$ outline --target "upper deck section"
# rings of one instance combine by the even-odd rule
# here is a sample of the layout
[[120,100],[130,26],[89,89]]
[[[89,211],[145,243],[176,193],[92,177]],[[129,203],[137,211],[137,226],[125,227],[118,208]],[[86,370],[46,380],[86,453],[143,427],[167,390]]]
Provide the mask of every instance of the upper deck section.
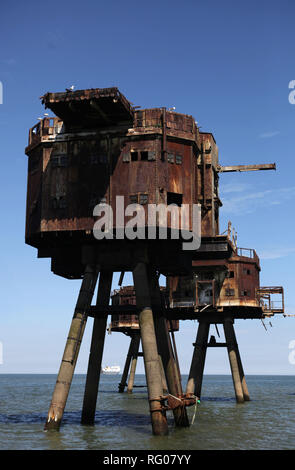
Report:
[[89,128],[105,126],[122,122],[130,122],[133,120],[134,110],[130,102],[125,97],[115,86],[111,88],[95,89],[90,89],[52,93],[46,93],[41,99],[45,107],[49,109],[64,122],[66,126],[71,127]]
[[127,137],[146,136],[150,134],[160,134],[166,143],[166,137],[176,138],[194,142],[200,148],[200,134],[194,118],[190,115],[182,114],[162,108],[158,108],[137,110],[116,87],[111,88],[102,88],[60,92],[56,93],[48,92],[41,97],[42,104],[53,112],[56,116],[42,119],[29,130],[29,140],[26,154],[39,143],[67,140],[74,140],[82,136],[94,136],[101,132],[103,133],[110,132],[116,133],[120,128]]
[[41,97],[42,104],[53,112],[55,116],[42,119],[29,130],[29,141],[26,149],[26,153],[41,143],[53,142],[56,140],[72,140],[76,135],[77,139],[83,133],[95,135],[98,129],[104,129],[112,127],[116,128],[121,125],[127,130],[132,125],[134,116],[134,110],[130,102],[121,94],[117,88],[107,88],[103,89],[93,89],[70,91],[55,93],[47,93]]
[[200,147],[200,134],[197,125],[193,116],[174,112],[175,111],[166,110],[166,108],[152,108],[148,109],[137,110],[134,115],[133,129],[129,129],[128,135],[133,135],[152,134],[156,133],[167,136],[193,141]]

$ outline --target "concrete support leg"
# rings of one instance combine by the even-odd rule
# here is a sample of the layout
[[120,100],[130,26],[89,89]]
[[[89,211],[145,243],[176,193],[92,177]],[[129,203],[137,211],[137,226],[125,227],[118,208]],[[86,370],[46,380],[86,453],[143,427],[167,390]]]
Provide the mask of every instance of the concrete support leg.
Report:
[[132,393],[134,382],[136,367],[137,363],[138,353],[140,341],[140,334],[136,334],[133,338],[133,342],[132,357],[130,372],[129,377],[127,389],[127,393]]
[[250,397],[246,381],[242,363],[239,351],[238,344],[236,338],[234,327],[233,328],[233,338],[235,345],[236,353],[238,364],[240,376],[242,387],[244,399],[244,401],[250,401]]
[[[155,326],[158,332],[159,349],[161,355],[169,393],[176,397],[181,397],[183,394],[180,372],[177,365],[173,352],[170,338],[166,321],[163,317],[158,317],[155,321]],[[179,427],[189,427],[189,422],[185,405],[174,409],[173,412],[175,425]]]
[[147,382],[150,410],[153,434],[158,435],[168,435],[168,428],[166,414],[161,408],[160,398],[162,394],[162,383],[161,370],[158,355],[157,343],[155,333],[153,314],[151,306],[151,298],[147,270],[147,265],[143,262],[138,262],[133,271],[134,284],[136,293],[136,302],[139,309],[139,323],[141,334],[142,346],[144,358],[145,371]]
[[123,372],[121,379],[121,381],[119,384],[118,389],[119,393],[123,393],[126,385],[127,379],[131,361],[132,360],[133,342],[133,338],[131,338],[129,347],[124,367]]
[[62,360],[51,402],[45,427],[46,430],[51,429],[59,429],[67,399],[71,384],[78,356],[79,351],[87,320],[87,311],[91,304],[92,299],[98,275],[96,267],[88,265],[85,271],[75,310],[68,336]]
[[[156,334],[158,350],[161,357],[168,387],[168,392],[175,397],[179,397],[183,394],[180,375],[177,363],[173,353],[173,350],[168,330],[167,322],[163,315],[161,315],[161,297],[159,285],[156,276],[151,274],[150,280],[150,284],[154,314],[154,319]],[[175,424],[180,427],[189,426],[189,422],[185,406],[181,406],[174,409],[173,412]]]
[[187,394],[193,394],[200,399],[201,393],[204,369],[207,349],[208,337],[209,333],[210,323],[204,321],[200,321],[197,334],[196,341],[194,345],[194,350],[186,391]]
[[224,322],[224,330],[228,353],[232,375],[236,398],[237,403],[244,403],[244,396],[243,391],[240,374],[239,366],[237,356],[237,351],[234,332],[233,323],[233,319],[226,319]]
[[[84,424],[94,424],[95,418],[95,414],[99,384],[101,368],[107,323],[107,315],[94,318],[92,336],[87,373],[82,412],[81,423]],[[100,275],[97,296],[97,301],[96,305],[101,306],[108,305],[110,296],[113,272],[109,271],[102,271]]]

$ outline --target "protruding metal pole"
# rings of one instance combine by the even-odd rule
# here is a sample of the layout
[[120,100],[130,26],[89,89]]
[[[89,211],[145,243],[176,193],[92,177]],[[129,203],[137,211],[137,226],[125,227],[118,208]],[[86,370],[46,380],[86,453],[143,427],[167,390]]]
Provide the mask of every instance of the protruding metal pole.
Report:
[[205,321],[200,321],[197,334],[196,341],[194,345],[194,349],[192,361],[186,390],[186,393],[194,395],[200,399],[201,394],[203,375],[205,363],[207,348],[208,337],[209,333],[210,323]]
[[[107,323],[107,315],[94,318],[92,336],[87,373],[82,412],[81,423],[84,424],[94,424],[95,418],[95,414],[99,384],[101,368]],[[109,303],[113,273],[110,271],[102,271],[100,275],[97,296],[97,306],[107,306]]]
[[87,319],[87,311],[91,304],[92,299],[97,279],[98,274],[97,270],[94,266],[88,265],[85,271],[75,310],[68,336],[62,360],[51,402],[45,427],[46,430],[53,429],[59,429],[67,399],[71,384],[83,335]]
[[237,356],[236,352],[236,348],[234,332],[233,325],[233,319],[226,319],[224,322],[224,330],[227,346],[228,353],[230,364],[232,375],[233,383],[235,391],[236,399],[237,403],[244,403],[244,397],[239,368]]
[[244,399],[246,401],[250,401],[250,397],[246,381],[242,363],[240,355],[239,350],[238,344],[236,338],[234,327],[233,328],[233,338],[235,345],[236,353],[238,364],[240,376],[242,387]]
[[156,435],[168,435],[168,428],[166,414],[161,407],[161,398],[163,391],[160,365],[158,357],[157,341],[156,340],[153,314],[151,306],[151,297],[146,264],[143,262],[138,262],[133,272],[135,290],[136,292],[136,303],[140,311],[139,316],[139,323],[141,334],[142,346],[144,357],[144,361],[147,384],[153,433]]
[[127,389],[127,393],[132,393],[134,382],[136,368],[137,362],[138,353],[140,341],[140,333],[134,335],[133,342],[132,355],[132,359],[129,377]]

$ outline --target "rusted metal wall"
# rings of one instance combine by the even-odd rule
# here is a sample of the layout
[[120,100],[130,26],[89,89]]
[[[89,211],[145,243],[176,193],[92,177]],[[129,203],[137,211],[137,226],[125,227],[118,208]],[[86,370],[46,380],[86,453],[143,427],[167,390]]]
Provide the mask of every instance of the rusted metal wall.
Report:
[[42,209],[42,185],[43,163],[43,152],[41,148],[36,148],[30,155],[28,161],[28,184],[27,198],[26,215],[26,238],[29,239],[35,234],[40,232],[40,228]]
[[[120,124],[116,130],[114,119],[118,119],[113,107],[115,102],[122,100],[120,112],[131,109],[122,94],[108,102],[96,100],[92,102],[96,95],[102,100],[114,96],[112,89],[107,89],[105,93],[101,90],[72,93],[47,94],[42,98],[45,104],[60,115],[56,118],[45,118],[29,132],[29,144],[26,150],[30,161],[40,157],[43,170],[34,176],[29,171],[26,241],[38,247],[38,236],[42,247],[46,246],[46,239],[40,234],[59,232],[68,233],[70,238],[73,231],[90,232],[94,226],[93,207],[100,202],[110,203],[116,215],[115,201],[117,195],[124,196],[125,205],[136,202],[143,205],[152,204],[192,204],[196,202],[195,180],[196,162],[199,152],[199,132],[191,116],[166,111],[162,108],[138,111],[134,115],[134,125]],[[42,200],[38,210],[32,215],[32,207],[37,193]],[[192,228],[191,213],[188,229]],[[98,128],[93,131],[94,122]],[[171,222],[168,218],[168,228]],[[64,237],[59,243],[64,243]]]
[[217,169],[218,165],[218,149],[214,138],[211,133],[200,133],[201,148],[201,152],[197,160],[196,196],[197,200],[202,206],[202,236],[214,236],[219,234],[219,208],[222,204],[219,198],[218,188],[219,180]]
[[251,259],[244,256],[233,256],[229,261],[227,275],[223,283],[218,304],[220,306],[257,306],[259,305],[255,290],[258,289],[260,284],[259,277],[260,269],[259,260],[256,254]]
[[236,306],[245,307],[258,307],[259,303],[256,292],[259,287],[259,274],[260,270],[259,259],[253,249],[253,257],[239,256],[235,253],[229,260],[201,260],[194,262],[192,275],[179,278],[171,278],[169,281],[171,292],[170,298],[171,306],[193,306],[201,308],[208,304],[214,309],[220,307],[232,307]]

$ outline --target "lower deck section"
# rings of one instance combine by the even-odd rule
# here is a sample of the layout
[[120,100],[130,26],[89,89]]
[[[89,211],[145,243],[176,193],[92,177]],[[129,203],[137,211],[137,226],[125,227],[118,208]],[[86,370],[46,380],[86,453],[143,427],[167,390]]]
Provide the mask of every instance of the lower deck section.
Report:
[[[249,307],[238,308],[229,308],[209,310],[209,309],[201,311],[197,310],[193,307],[184,307],[180,308],[166,308],[158,309],[156,313],[161,313],[168,320],[193,320],[204,321],[212,323],[223,323],[226,318],[237,319],[262,319],[266,317],[261,307],[257,307],[253,308]],[[138,314],[139,310],[136,305],[110,305],[106,307],[91,306],[88,311],[88,316],[95,318],[107,315],[111,315],[116,317],[116,322],[119,315],[121,318],[121,323],[124,322],[129,325],[129,315],[131,322],[131,317]]]

